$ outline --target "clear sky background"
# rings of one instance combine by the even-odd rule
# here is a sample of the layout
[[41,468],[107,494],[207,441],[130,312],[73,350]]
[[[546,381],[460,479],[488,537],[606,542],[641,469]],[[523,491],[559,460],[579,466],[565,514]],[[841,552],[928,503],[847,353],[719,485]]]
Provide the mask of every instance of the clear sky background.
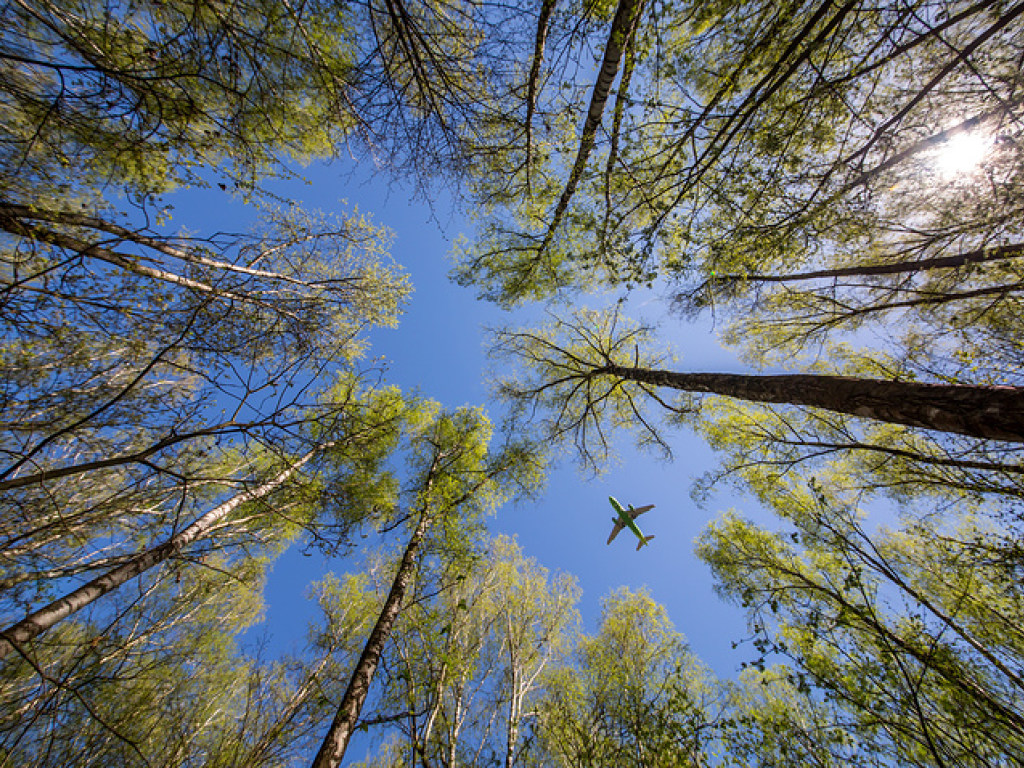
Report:
[[[672,433],[675,460],[669,464],[650,454],[639,454],[623,439],[618,462],[599,478],[583,475],[569,459],[553,469],[545,492],[538,502],[507,505],[491,520],[490,531],[515,536],[525,553],[550,570],[575,574],[583,591],[579,605],[587,631],[596,630],[602,597],[621,585],[648,589],[655,600],[665,606],[677,630],[685,634],[693,650],[721,677],[733,677],[741,662],[755,656],[750,646],[730,647],[747,634],[742,612],[715,595],[709,570],[693,553],[693,542],[708,521],[730,506],[752,511],[750,502],[720,493],[702,508],[689,497],[693,481],[717,461],[704,441],[686,430]],[[487,381],[486,328],[542,320],[544,307],[529,307],[511,316],[448,280],[452,244],[459,235],[471,233],[471,222],[452,212],[450,200],[439,193],[430,205],[364,163],[352,175],[350,166],[317,165],[301,171],[310,183],[291,182],[271,188],[309,208],[345,212],[354,205],[394,231],[393,259],[409,273],[415,290],[398,328],[374,331],[370,355],[388,358],[388,381],[439,401],[444,406],[483,405],[498,422],[502,406],[491,401]],[[306,626],[316,613],[306,593],[308,585],[331,570],[339,574],[358,566],[353,559],[305,555],[294,546],[276,562],[267,587],[267,619],[246,637],[264,636],[271,649],[302,649]],[[722,349],[709,320],[691,323],[670,315],[657,291],[637,293],[626,306],[626,315],[660,323],[662,341],[670,344],[686,370],[737,371],[743,368],[730,351]],[[246,229],[251,213],[217,187],[176,197],[173,225],[204,234]],[[628,530],[606,547],[613,512],[606,499],[612,494],[625,504],[657,506],[638,521],[644,533],[657,537],[639,553]],[[586,306],[605,306],[616,297],[608,294],[579,298]]]

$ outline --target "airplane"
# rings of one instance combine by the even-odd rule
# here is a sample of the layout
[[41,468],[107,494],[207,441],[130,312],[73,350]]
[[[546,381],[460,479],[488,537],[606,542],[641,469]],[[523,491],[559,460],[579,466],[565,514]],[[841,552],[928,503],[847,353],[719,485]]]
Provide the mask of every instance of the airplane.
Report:
[[636,525],[633,519],[655,507],[652,505],[648,505],[635,509],[631,504],[627,512],[614,497],[609,497],[609,501],[617,513],[617,517],[612,519],[614,525],[607,542],[609,545],[624,527],[629,528],[638,539],[637,552],[655,536],[645,536]]

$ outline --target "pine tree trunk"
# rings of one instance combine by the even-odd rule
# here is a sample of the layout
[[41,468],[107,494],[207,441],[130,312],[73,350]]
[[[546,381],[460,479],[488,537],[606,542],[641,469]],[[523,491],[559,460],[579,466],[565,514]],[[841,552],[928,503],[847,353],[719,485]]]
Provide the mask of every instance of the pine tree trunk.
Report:
[[418,552],[427,531],[433,521],[433,516],[428,512],[424,512],[407,546],[380,615],[364,646],[331,726],[312,764],[312,768],[337,768],[343,759],[363,705],[366,699],[381,656],[401,607],[408,585],[412,578]]
[[828,375],[799,374],[785,375],[751,375],[716,373],[685,373],[608,365],[594,371],[628,380],[695,393],[709,393],[755,402],[811,406],[864,418],[981,438],[1024,443],[1024,388],[1016,387],[950,385],[880,380]]
[[65,618],[89,605],[104,595],[182,551],[185,547],[203,536],[214,526],[243,504],[265,496],[277,488],[327,446],[319,445],[274,478],[254,489],[236,495],[199,518],[186,528],[163,543],[145,551],[64,596],[35,611],[24,619],[0,633],[0,660],[16,648],[38,636]]

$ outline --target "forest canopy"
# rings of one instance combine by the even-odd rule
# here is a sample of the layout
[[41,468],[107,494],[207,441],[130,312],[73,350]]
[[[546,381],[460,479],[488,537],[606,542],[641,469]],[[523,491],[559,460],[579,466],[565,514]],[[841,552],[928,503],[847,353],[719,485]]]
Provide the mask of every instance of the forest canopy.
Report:
[[[362,739],[368,766],[1004,766],[1024,756],[1024,304],[1023,2],[551,0],[536,2],[265,0],[13,0],[0,13],[0,766],[356,766],[350,742]],[[623,587],[604,596],[599,619],[585,625],[576,578],[541,564],[487,523],[504,505],[541,499],[547,472],[567,456],[600,473],[629,435],[654,459],[670,458],[677,430],[695,431],[715,451],[718,464],[691,487],[680,472],[676,490],[707,500],[722,486],[743,492],[752,509],[726,512],[706,526],[693,551],[749,625],[743,671],[723,678],[698,657],[650,592]],[[543,307],[547,322],[496,328],[488,340],[497,371],[494,401],[474,406],[443,403],[394,385],[370,344],[371,330],[398,325],[414,286],[392,256],[387,211],[311,210],[274,185],[326,165],[367,165],[428,203],[443,197],[477,224],[454,248],[452,280],[501,308]],[[259,624],[274,563],[298,546],[339,566],[309,586],[318,606],[304,646],[285,653],[246,644],[245,631]],[[744,360],[742,372],[683,367],[661,330],[708,328]],[[219,189],[240,218],[208,231],[176,215],[175,199]],[[635,292],[655,297],[661,328],[629,314]]]

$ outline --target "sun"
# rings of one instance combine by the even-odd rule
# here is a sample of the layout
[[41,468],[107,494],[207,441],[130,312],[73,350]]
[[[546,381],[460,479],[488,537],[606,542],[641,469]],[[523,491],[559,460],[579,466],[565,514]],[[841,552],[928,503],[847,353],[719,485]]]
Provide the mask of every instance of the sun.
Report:
[[938,171],[945,178],[949,179],[971,173],[980,165],[990,151],[993,143],[992,138],[980,132],[966,132],[954,135],[940,146],[935,156],[935,163]]

